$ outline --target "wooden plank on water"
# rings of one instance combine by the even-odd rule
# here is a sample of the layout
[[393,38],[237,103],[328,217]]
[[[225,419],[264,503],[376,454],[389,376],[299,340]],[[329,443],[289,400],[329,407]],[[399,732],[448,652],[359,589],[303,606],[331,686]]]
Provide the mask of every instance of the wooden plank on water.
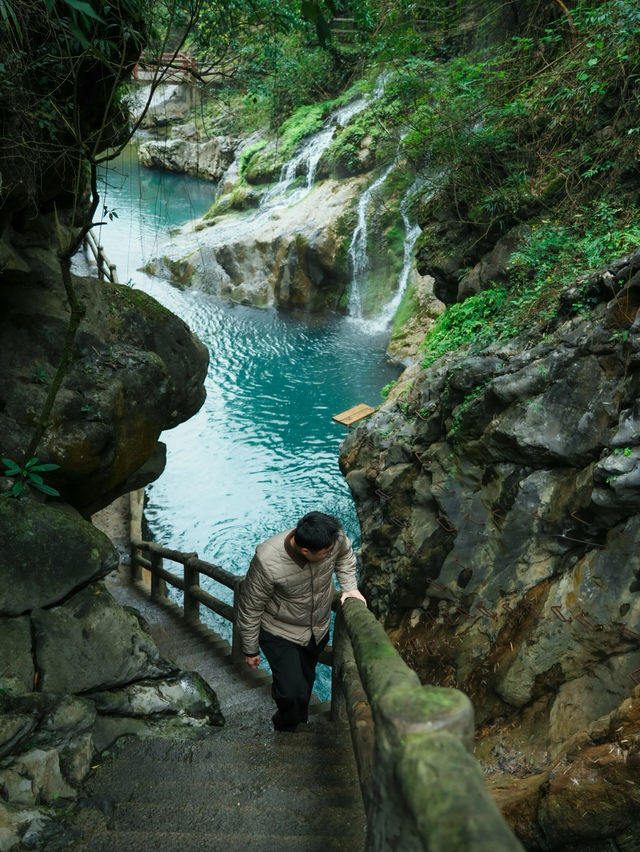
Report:
[[361,403],[341,413],[337,414],[332,417],[333,420],[347,426],[351,426],[352,424],[376,411],[374,407]]

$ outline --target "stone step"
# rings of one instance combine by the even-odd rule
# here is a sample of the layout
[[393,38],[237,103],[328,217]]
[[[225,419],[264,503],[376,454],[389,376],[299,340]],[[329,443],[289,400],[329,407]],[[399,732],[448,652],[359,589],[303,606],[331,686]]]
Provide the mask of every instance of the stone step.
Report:
[[[273,786],[263,786],[258,783],[249,784],[229,775],[218,780],[181,782],[180,795],[186,802],[225,802],[243,806],[249,804],[269,808],[290,806],[292,789],[295,791],[295,807],[298,812],[309,813],[317,810],[320,792],[323,807],[342,809],[350,813],[362,811],[362,801],[359,790],[345,789],[334,784],[324,784],[322,780],[314,782],[314,789],[302,788],[295,779]],[[133,798],[136,803],[159,805],[164,802],[175,800],[175,784],[170,778],[143,782],[136,781],[133,786],[120,785],[110,793],[106,788],[101,788],[101,793],[117,803]]]
[[326,755],[310,751],[298,751],[287,760],[275,757],[272,762],[255,760],[255,755],[245,754],[239,747],[224,758],[193,762],[161,761],[141,763],[133,760],[119,759],[115,764],[103,766],[100,775],[99,786],[96,791],[110,790],[121,799],[128,798],[136,787],[168,777],[177,785],[207,783],[215,779],[232,779],[233,783],[247,785],[260,790],[272,785],[288,789],[313,785],[323,789],[349,781],[353,785],[355,780],[349,777],[342,762],[334,764],[326,762]]
[[214,801],[204,802],[189,802],[186,807],[184,802],[141,803],[137,801],[133,803],[122,803],[115,810],[108,824],[108,829],[117,831],[126,830],[168,832],[178,829],[195,831],[207,835],[225,835],[263,833],[282,835],[306,835],[343,836],[353,817],[353,810],[342,808],[317,807],[310,812],[297,808],[297,802],[291,802],[289,807],[266,807],[240,802],[236,805],[221,804]]
[[75,852],[162,852],[252,852],[273,852],[284,848],[298,852],[363,852],[366,824],[348,726],[331,723],[329,702],[322,703],[314,694],[310,708],[309,723],[294,734],[273,731],[270,719],[275,709],[271,696],[271,676],[263,669],[255,671],[232,665],[229,643],[205,626],[188,627],[175,604],[154,605],[141,590],[121,585],[112,590],[121,603],[139,608],[161,653],[181,669],[199,672],[216,692],[227,723],[223,728],[196,730],[182,737],[122,738],[103,755],[103,759],[85,783],[84,806],[76,810],[69,827],[73,844],[64,849]]
[[88,852],[272,852],[285,849],[289,852],[361,852],[364,848],[364,837],[357,833],[346,833],[339,837],[307,834],[303,836],[296,835],[258,834],[212,834],[204,836],[193,832],[152,832],[136,830],[132,831],[106,831],[94,837],[84,849]]

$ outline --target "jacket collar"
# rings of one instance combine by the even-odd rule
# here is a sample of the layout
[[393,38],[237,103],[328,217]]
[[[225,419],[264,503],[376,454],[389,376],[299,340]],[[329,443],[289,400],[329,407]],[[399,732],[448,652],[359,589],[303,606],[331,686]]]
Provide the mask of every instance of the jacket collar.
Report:
[[290,531],[285,535],[284,544],[285,551],[292,560],[301,568],[306,567],[307,561],[292,547],[291,539],[293,531]]

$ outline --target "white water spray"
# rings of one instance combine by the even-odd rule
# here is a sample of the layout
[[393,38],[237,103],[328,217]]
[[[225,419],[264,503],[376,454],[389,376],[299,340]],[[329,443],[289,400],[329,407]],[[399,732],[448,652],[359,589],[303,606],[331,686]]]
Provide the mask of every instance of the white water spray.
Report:
[[395,160],[363,193],[360,197],[357,209],[357,222],[348,251],[348,255],[351,262],[352,274],[348,300],[348,314],[352,317],[358,319],[362,317],[361,287],[365,284],[369,268],[367,247],[368,237],[367,210],[375,193],[384,182],[395,165]]
[[[362,318],[361,295],[361,287],[366,287],[368,267],[367,246],[367,229],[366,216],[367,208],[375,191],[384,181],[395,164],[394,162],[361,197],[358,208],[358,224],[354,232],[349,252],[352,261],[353,269],[348,312],[351,317],[359,322],[371,333],[384,331],[392,321],[404,295],[414,261],[413,253],[417,239],[421,232],[419,225],[410,223],[409,214],[409,206],[414,195],[425,183],[424,178],[417,178],[409,188],[401,202],[399,210],[404,224],[405,234],[403,249],[403,263],[396,288],[393,296],[382,309],[377,317],[369,319]],[[430,180],[435,187],[428,197],[434,195],[437,178],[432,176]]]

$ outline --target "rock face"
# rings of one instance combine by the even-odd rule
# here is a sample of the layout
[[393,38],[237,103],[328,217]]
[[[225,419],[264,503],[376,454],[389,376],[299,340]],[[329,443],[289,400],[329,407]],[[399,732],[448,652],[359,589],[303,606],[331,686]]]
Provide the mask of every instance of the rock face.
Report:
[[[595,721],[616,711],[634,689],[640,664],[640,599],[638,595],[640,524],[640,412],[637,401],[640,388],[640,252],[580,285],[600,304],[588,317],[573,312],[576,293],[566,292],[563,313],[554,332],[541,340],[535,331],[507,344],[462,356],[446,356],[427,369],[411,368],[381,410],[348,436],[341,451],[341,465],[356,501],[362,527],[363,590],[407,658],[427,681],[461,688],[473,698],[480,730],[477,753],[491,773],[500,767],[523,775],[565,761],[572,737],[592,729]],[[629,821],[640,818],[637,799],[616,799],[612,824],[622,831],[626,822],[619,809],[632,805]],[[607,778],[607,770],[599,764],[588,769],[592,777]],[[610,837],[604,820],[595,837]]]
[[311,311],[327,308],[336,309],[344,297],[349,279],[346,256],[351,233],[352,207],[361,186],[361,180],[341,181],[328,180],[314,186],[306,196],[293,206],[273,206],[243,213],[222,216],[175,240],[172,246],[172,256],[157,259],[147,269],[153,274],[165,275],[180,286],[193,286],[238,302],[263,306],[301,307]]
[[58,806],[75,798],[95,756],[125,732],[147,734],[186,725],[186,730],[224,723],[216,695],[197,673],[182,672],[161,657],[138,612],[119,606],[100,579],[118,566],[118,553],[107,537],[68,506],[39,504],[28,497],[0,501],[0,574],[3,580],[0,596],[0,799],[0,849],[12,849],[21,841],[28,846],[28,836],[40,837],[49,818],[38,806]]
[[[6,144],[0,153],[0,444],[22,483],[30,454],[57,468],[44,472],[46,481],[33,477],[18,499],[6,496],[13,484],[12,476],[0,477],[0,678],[0,849],[43,847],[42,830],[55,809],[75,798],[96,754],[123,733],[160,731],[175,724],[192,728],[223,723],[215,694],[195,674],[180,671],[161,657],[140,617],[116,604],[101,580],[119,564],[116,548],[85,519],[116,497],[154,480],[163,469],[164,451],[159,435],[194,414],[203,402],[208,353],[183,322],[146,295],[121,286],[67,275],[70,255],[91,223],[85,141],[90,138],[93,155],[122,141],[126,120],[115,91],[140,54],[141,21],[113,15],[94,32],[95,40],[108,45],[97,59],[68,55],[80,44],[58,39],[76,10],[46,10],[19,3],[12,18],[17,32],[30,32],[23,65],[15,62],[0,113]],[[52,119],[42,122],[28,104],[42,104],[45,98]],[[64,114],[71,106],[79,120],[73,129]],[[40,487],[60,495],[49,502]]]
[[167,139],[150,139],[141,143],[138,150],[139,161],[146,167],[158,168],[180,174],[187,174],[216,181],[221,178],[234,159],[237,141],[227,136],[220,136],[202,139],[194,122],[178,127],[178,136]]

